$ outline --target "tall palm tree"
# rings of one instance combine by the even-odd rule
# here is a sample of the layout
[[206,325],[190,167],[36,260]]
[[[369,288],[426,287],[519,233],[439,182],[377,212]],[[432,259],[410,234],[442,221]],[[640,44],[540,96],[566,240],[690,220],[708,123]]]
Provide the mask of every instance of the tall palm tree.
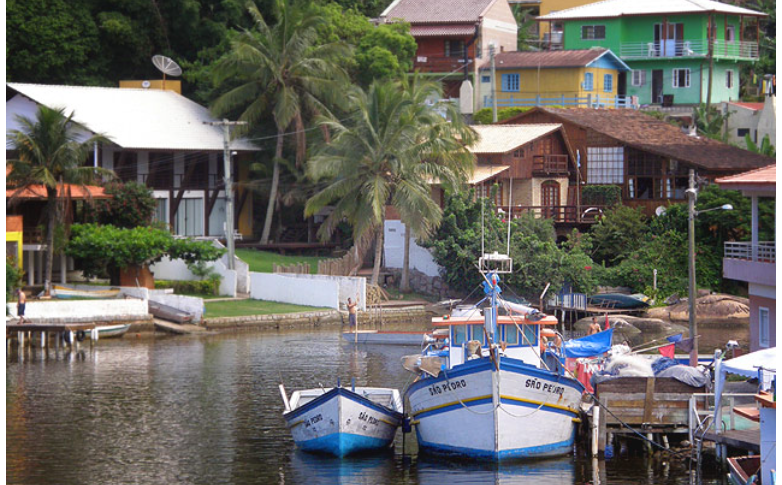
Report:
[[[334,209],[321,226],[319,234],[322,238],[328,238],[341,220],[346,219],[353,227],[354,239],[358,245],[366,247],[372,239],[375,243],[374,265],[371,283],[377,284],[380,268],[386,205],[396,208],[403,220],[411,224],[411,229],[424,235],[440,222],[441,210],[431,196],[430,183],[437,179],[453,180],[458,178],[449,166],[428,155],[438,154],[444,144],[442,140],[428,138],[434,134],[448,136],[453,134],[444,119],[422,102],[421,93],[430,92],[429,88],[407,91],[397,83],[389,81],[374,81],[366,92],[357,87],[350,96],[354,109],[348,123],[329,117],[320,121],[335,133],[332,142],[324,147],[321,152],[310,160],[307,173],[315,180],[331,180],[327,185],[307,201],[304,214],[310,216],[327,205],[334,203]],[[428,126],[430,130],[427,137],[423,126]]]
[[9,182],[16,190],[6,203],[13,203],[19,194],[34,185],[44,185],[47,194],[46,227],[47,256],[45,267],[45,281],[51,284],[54,249],[55,226],[61,222],[63,213],[62,206],[67,198],[66,184],[84,185],[92,182],[100,176],[113,177],[113,171],[84,165],[94,144],[104,142],[108,139],[101,135],[94,135],[82,141],[72,121],[73,113],[66,117],[64,109],[55,109],[40,105],[35,120],[20,116],[15,117],[21,129],[8,131],[7,139],[19,157],[8,161],[12,169],[9,176]]
[[243,111],[238,119],[254,124],[269,114],[273,117],[277,132],[270,193],[261,240],[262,245],[268,242],[280,178],[280,162],[283,158],[284,138],[286,131],[295,130],[296,152],[296,163],[301,165],[306,152],[305,113],[329,113],[328,107],[339,102],[346,75],[336,62],[339,57],[347,54],[347,47],[341,43],[317,44],[317,28],[323,18],[308,14],[308,8],[295,6],[282,0],[276,0],[273,5],[277,23],[270,26],[252,2],[246,6],[254,21],[254,30],[246,30],[233,40],[231,51],[218,63],[215,76],[218,83],[239,84],[218,98],[211,108],[216,114],[223,114],[238,108]]

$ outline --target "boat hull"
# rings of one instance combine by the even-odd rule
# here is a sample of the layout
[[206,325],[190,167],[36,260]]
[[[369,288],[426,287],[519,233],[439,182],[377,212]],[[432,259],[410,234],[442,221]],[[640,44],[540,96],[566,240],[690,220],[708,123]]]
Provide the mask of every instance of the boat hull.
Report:
[[502,358],[498,372],[488,357],[467,362],[442,373],[438,378],[426,378],[411,386],[407,392],[420,448],[425,451],[499,460],[508,458],[556,456],[572,452],[575,434],[575,424],[578,420],[581,388],[577,381],[535,368],[516,359]]
[[113,299],[117,297],[120,291],[119,289],[99,290],[79,290],[71,288],[54,285],[52,294],[59,299]]
[[285,413],[284,418],[297,446],[304,451],[326,453],[341,457],[355,453],[388,447],[392,444],[397,429],[403,417],[401,413],[375,403],[364,397],[345,388],[333,388],[315,399],[294,410]]
[[119,324],[121,325],[100,326],[96,327],[98,331],[98,335],[100,339],[111,338],[118,338],[123,336],[130,328],[130,324]]

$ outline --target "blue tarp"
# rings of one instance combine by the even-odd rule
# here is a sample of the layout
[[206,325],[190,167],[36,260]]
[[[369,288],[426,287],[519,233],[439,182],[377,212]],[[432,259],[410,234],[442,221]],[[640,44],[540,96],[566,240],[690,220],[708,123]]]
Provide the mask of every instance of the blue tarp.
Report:
[[613,328],[588,336],[577,339],[569,340],[564,343],[564,351],[565,357],[572,358],[591,357],[599,355],[609,350],[612,344]]

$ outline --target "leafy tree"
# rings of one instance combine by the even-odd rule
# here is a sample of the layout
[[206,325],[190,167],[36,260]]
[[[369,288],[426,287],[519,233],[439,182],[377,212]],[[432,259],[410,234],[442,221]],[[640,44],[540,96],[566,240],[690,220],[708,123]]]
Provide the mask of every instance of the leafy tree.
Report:
[[364,85],[370,84],[372,80],[394,77],[401,77],[406,73],[412,70],[413,61],[417,48],[416,40],[410,34],[410,25],[403,22],[388,24],[382,24],[375,27],[364,36],[357,45],[356,53],[357,74],[356,78]]
[[262,245],[268,242],[278,189],[285,134],[292,127],[295,131],[297,163],[302,163],[306,150],[305,113],[328,113],[328,106],[336,103],[343,83],[344,73],[334,60],[347,53],[346,47],[341,43],[317,44],[317,27],[323,19],[309,14],[307,6],[290,5],[280,0],[276,0],[273,8],[278,23],[270,26],[256,7],[250,3],[248,10],[254,22],[254,30],[245,30],[232,41],[231,51],[217,64],[215,75],[218,83],[241,83],[217,99],[212,106],[214,112],[221,114],[237,108],[242,110],[240,120],[254,124],[270,113],[278,130],[269,199],[261,239]]
[[24,273],[22,269],[18,267],[16,261],[12,258],[6,255],[6,301],[10,301],[13,297],[14,291],[19,285],[23,278]]
[[207,241],[197,241],[189,239],[176,239],[167,231],[151,227],[120,228],[110,225],[84,224],[75,224],[72,229],[71,238],[66,248],[66,254],[76,259],[84,269],[85,276],[116,275],[118,270],[134,266],[143,266],[152,264],[167,256],[173,259],[181,259],[190,265],[199,261],[214,261],[224,254],[225,250],[214,246]]
[[756,153],[770,157],[775,157],[775,148],[770,142],[769,134],[765,135],[760,145],[756,145],[748,133],[745,137],[745,142],[748,150],[754,153]]
[[[408,221],[420,236],[438,224],[441,216],[440,207],[431,199],[429,181],[433,179],[454,183],[464,171],[465,157],[453,156],[452,152],[464,152],[463,145],[457,142],[456,134],[460,133],[469,139],[471,132],[456,122],[448,125],[431,106],[416,101],[434,90],[431,86],[400,85],[389,81],[374,81],[366,92],[357,87],[350,96],[353,108],[347,120],[339,120],[332,116],[323,118],[321,123],[335,133],[334,139],[310,160],[308,171],[313,180],[327,180],[328,185],[308,200],[304,214],[310,216],[327,205],[335,203],[333,212],[326,218],[319,231],[320,238],[328,238],[344,217],[353,226],[354,241],[361,247],[366,247],[374,239],[375,257],[372,284],[376,284],[379,276],[386,205],[398,209],[403,221]],[[411,83],[422,83],[416,76]]]
[[112,197],[107,200],[96,202],[96,210],[97,222],[104,224],[110,224],[117,227],[128,228],[150,225],[154,216],[157,204],[151,189],[145,185],[134,182],[125,183],[117,182],[111,182],[105,186],[105,192]]
[[722,114],[716,106],[709,106],[701,104],[693,110],[693,117],[698,133],[710,138],[724,142],[727,138],[723,128],[730,114]]
[[84,185],[93,181],[98,174],[113,178],[113,172],[83,165],[94,144],[106,142],[106,138],[100,135],[94,135],[83,141],[79,141],[79,136],[72,121],[73,114],[66,116],[63,109],[54,109],[41,105],[37,111],[35,120],[25,117],[16,117],[21,129],[10,131],[6,138],[19,157],[8,161],[12,168],[9,178],[10,185],[16,189],[11,198],[12,203],[17,196],[32,185],[41,185],[45,187],[47,196],[45,237],[48,248],[45,266],[45,281],[50,283],[52,279],[52,270],[55,242],[55,227],[62,222],[63,207],[68,197],[66,193],[66,184]]
[[[507,108],[498,108],[497,117],[499,122],[533,109],[531,107],[509,107]],[[475,113],[473,119],[476,124],[493,124],[492,108],[484,108]]]
[[539,46],[533,44],[539,44],[539,38],[537,33],[535,15],[534,13],[535,9],[529,8],[521,8],[517,3],[512,6],[514,18],[518,27],[517,34],[517,50],[522,51],[539,50]]
[[640,209],[634,209],[628,206],[618,205],[607,211],[590,230],[592,242],[592,255],[593,259],[606,265],[612,265],[624,259],[636,246],[648,230],[646,219]]

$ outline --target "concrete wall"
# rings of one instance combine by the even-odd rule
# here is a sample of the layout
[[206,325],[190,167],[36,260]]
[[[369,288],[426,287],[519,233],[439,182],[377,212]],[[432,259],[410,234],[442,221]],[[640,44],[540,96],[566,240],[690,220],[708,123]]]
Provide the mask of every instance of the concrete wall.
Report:
[[[244,289],[243,293],[249,293],[247,285],[249,270],[249,266],[237,258],[235,258],[235,264],[236,270],[229,270],[227,266],[228,263],[227,254],[216,261],[207,264],[214,269],[222,278],[219,290],[220,295],[235,297],[240,286]],[[201,279],[189,270],[186,263],[182,260],[172,260],[169,258],[164,258],[150,267],[150,269],[154,274],[157,279],[167,280],[188,281]],[[217,241],[212,241],[215,246],[223,248],[225,247]],[[241,284],[238,275],[240,271],[244,274]]]
[[764,137],[767,135],[769,136],[771,145],[776,146],[775,126],[776,126],[776,96],[767,96],[764,103],[764,107],[761,113],[757,128],[757,144],[760,145]]
[[[385,220],[384,237],[384,266],[388,268],[402,268],[404,255],[404,239],[406,236],[406,227],[400,220]],[[433,257],[429,250],[418,245],[413,237],[410,243],[410,269],[415,269],[431,277],[439,276],[439,265],[435,262]]]
[[[728,142],[737,144],[746,149],[746,145],[744,136],[739,137],[737,133],[738,129],[749,129],[750,138],[755,141],[757,134],[757,129],[760,116],[762,112],[733,104],[729,103],[723,103],[723,111],[727,110],[730,115],[727,120],[726,127]],[[760,138],[756,141],[760,142]]]
[[366,278],[360,277],[347,277],[319,275],[276,274],[251,272],[251,289],[250,296],[254,299],[273,301],[293,304],[338,309],[345,304],[348,297],[359,301],[359,309],[364,310],[366,306]]
[[[138,299],[110,299],[106,300],[72,300],[27,301],[25,315],[26,319],[32,322],[47,322],[51,323],[64,322],[122,321],[143,320],[149,319],[147,301]],[[7,307],[11,316],[17,316],[16,303],[8,303]]]

